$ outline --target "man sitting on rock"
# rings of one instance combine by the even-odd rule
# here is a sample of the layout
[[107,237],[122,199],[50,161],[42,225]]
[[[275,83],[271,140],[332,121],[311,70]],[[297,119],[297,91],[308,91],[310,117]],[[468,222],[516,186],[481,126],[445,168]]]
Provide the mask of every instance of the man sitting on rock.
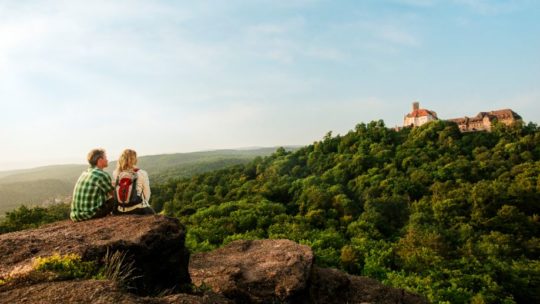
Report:
[[70,216],[73,221],[81,221],[96,218],[103,217],[111,213],[114,207],[114,202],[112,195],[114,189],[110,175],[102,170],[108,166],[108,160],[104,149],[94,149],[88,153],[87,159],[90,165],[88,169],[81,174],[74,188]]

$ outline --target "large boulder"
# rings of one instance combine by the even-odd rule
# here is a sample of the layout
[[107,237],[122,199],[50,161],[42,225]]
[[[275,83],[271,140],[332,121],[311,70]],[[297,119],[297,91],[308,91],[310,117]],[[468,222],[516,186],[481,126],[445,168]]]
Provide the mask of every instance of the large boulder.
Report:
[[191,258],[189,269],[193,284],[197,286],[209,288],[213,291],[233,300],[238,303],[351,303],[400,303],[407,304],[428,303],[425,299],[400,289],[385,286],[375,280],[369,278],[349,275],[336,269],[320,268],[313,265],[313,251],[307,246],[298,244],[289,240],[265,240],[247,241],[235,241],[224,247],[207,253],[194,254]]
[[307,246],[298,244],[289,240],[267,240],[245,241],[235,241],[224,247],[207,253],[194,254],[191,258],[189,269],[193,284],[200,287],[206,287],[239,303],[373,303],[428,303],[425,299],[400,289],[385,286],[373,279],[349,275],[338,270],[313,266],[313,251]]
[[22,231],[0,235],[0,279],[13,278],[23,276],[32,270],[35,257],[46,257],[57,253],[62,255],[74,253],[80,255],[84,261],[100,261],[109,252],[119,251],[126,254],[126,258],[134,262],[134,276],[138,277],[134,282],[137,291],[141,294],[145,294],[162,290],[175,289],[182,285],[191,283],[188,271],[189,253],[184,246],[185,230],[177,219],[157,215],[153,216],[126,215],[124,216],[113,216],[81,222],[62,221],[37,229]]
[[386,286],[375,280],[370,278],[350,275],[335,269],[325,268],[321,268],[314,266],[311,273],[308,299],[305,303],[318,303],[335,304],[348,303],[352,304],[357,303],[391,303],[414,304],[427,304],[427,300],[415,294],[410,293],[403,290]]
[[303,293],[306,288],[313,260],[312,250],[307,246],[298,244],[289,240],[254,240],[252,241],[235,241],[224,247],[211,252],[195,254],[191,258],[189,271],[194,285],[209,287],[215,292],[242,303],[280,302],[295,302],[303,297]]

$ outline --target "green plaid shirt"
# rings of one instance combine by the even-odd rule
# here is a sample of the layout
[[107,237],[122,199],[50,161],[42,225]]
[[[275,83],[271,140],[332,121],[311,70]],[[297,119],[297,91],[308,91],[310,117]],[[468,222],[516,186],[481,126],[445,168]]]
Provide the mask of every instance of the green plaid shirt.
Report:
[[75,186],[72,199],[70,216],[73,221],[80,221],[92,218],[107,199],[110,192],[114,189],[110,175],[99,168],[89,168],[81,174]]

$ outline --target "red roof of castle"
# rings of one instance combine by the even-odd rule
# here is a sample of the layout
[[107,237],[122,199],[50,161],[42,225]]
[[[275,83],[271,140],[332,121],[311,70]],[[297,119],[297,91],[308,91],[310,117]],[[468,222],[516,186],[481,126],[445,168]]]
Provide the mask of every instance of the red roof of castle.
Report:
[[413,110],[411,113],[407,114],[407,117],[421,117],[430,115],[436,117],[437,117],[437,114],[433,111],[432,111],[425,109],[419,109],[417,110]]

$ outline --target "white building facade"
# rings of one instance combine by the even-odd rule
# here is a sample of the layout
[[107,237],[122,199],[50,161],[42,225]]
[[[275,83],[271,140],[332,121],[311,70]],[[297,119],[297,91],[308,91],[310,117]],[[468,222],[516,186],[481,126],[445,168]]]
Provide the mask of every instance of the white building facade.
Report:
[[422,125],[430,121],[438,120],[437,113],[433,111],[425,109],[421,109],[418,102],[413,102],[412,107],[412,112],[406,115],[405,114],[403,126],[406,127],[412,126],[413,127],[417,127]]

